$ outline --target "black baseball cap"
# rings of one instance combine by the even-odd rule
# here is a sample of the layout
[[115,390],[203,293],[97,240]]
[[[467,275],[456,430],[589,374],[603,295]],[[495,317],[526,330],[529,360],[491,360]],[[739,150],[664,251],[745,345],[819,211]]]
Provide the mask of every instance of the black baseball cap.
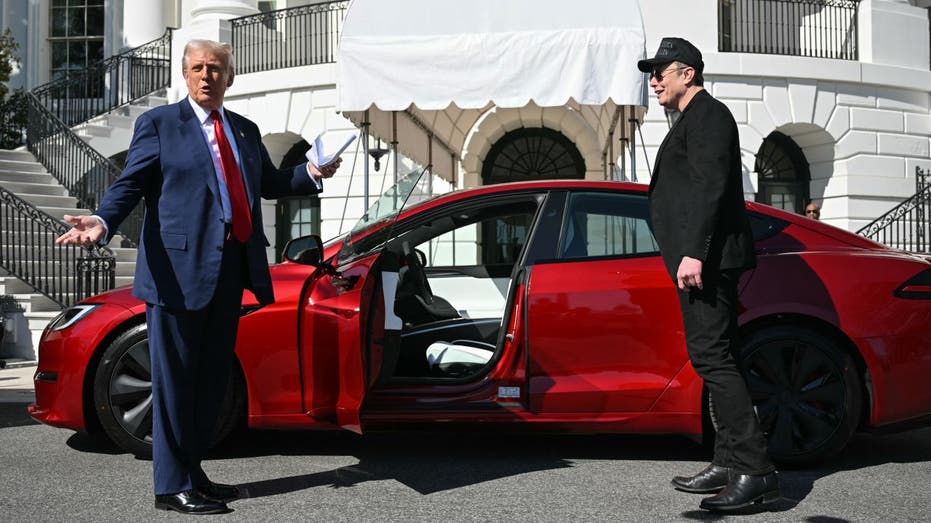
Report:
[[655,56],[650,59],[642,60],[638,61],[638,69],[643,72],[648,73],[657,65],[669,63],[677,61],[695,68],[699,73],[703,71],[704,64],[702,60],[701,52],[692,44],[688,41],[684,39],[676,37],[664,37],[661,41]]

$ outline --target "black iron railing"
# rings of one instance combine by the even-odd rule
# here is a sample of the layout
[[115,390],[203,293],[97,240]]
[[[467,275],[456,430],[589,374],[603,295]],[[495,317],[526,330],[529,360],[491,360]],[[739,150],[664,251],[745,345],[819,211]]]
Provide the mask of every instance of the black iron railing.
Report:
[[115,258],[109,249],[99,247],[91,250],[71,245],[57,245],[54,239],[71,228],[57,217],[51,216],[5,189],[0,188],[0,266],[61,306],[68,306],[89,296],[111,289],[115,286]]
[[15,149],[25,144],[25,132],[28,114],[27,115],[25,100],[26,93],[20,89],[12,93],[8,99],[0,103],[0,149]]
[[286,9],[231,19],[233,52],[236,62],[236,73],[243,74],[285,68],[335,62],[338,43],[343,21],[349,1],[330,1]]
[[916,191],[915,195],[906,200],[858,231],[859,234],[894,248],[915,252],[931,252],[931,171],[923,171],[920,167],[916,167]]
[[858,60],[857,9],[860,0],[719,0],[719,52],[732,52],[772,54],[850,60]]
[[[79,137],[63,122],[53,114],[32,93],[28,93],[24,99],[28,113],[27,138],[27,148],[68,191],[70,196],[76,198],[79,207],[92,210],[97,208],[107,187],[120,175],[120,169],[112,161],[102,156]],[[143,207],[141,203],[119,227],[117,233],[124,238],[123,247],[136,247],[141,233],[143,213]]]
[[166,87],[170,84],[171,32],[169,29],[163,36],[139,47],[128,50],[96,63],[85,69],[69,72],[66,76],[35,88],[31,91],[52,114],[69,126],[74,126]]

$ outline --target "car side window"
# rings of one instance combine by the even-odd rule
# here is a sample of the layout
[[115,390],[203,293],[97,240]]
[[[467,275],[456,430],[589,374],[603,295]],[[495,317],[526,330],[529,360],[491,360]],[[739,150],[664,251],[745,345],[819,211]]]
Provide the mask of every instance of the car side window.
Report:
[[610,256],[630,256],[659,255],[659,250],[649,226],[649,217],[647,196],[592,192],[590,193],[575,193],[570,196],[561,234],[560,259],[575,259]]
[[463,216],[459,217],[465,223],[416,246],[427,255],[427,266],[438,267],[493,265],[512,265],[516,263],[529,235],[535,210],[535,204],[516,206],[525,208],[519,210],[512,206],[491,211],[478,212],[469,217]]

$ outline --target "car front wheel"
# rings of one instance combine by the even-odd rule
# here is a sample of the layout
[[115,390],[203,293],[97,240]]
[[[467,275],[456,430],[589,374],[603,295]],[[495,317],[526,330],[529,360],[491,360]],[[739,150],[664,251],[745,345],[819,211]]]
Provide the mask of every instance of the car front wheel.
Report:
[[[93,387],[94,405],[103,433],[120,448],[139,457],[150,458],[152,453],[152,400],[151,369],[146,324],[140,324],[129,329],[114,340],[105,350],[96,369]],[[243,418],[245,407],[244,383],[238,365],[233,365],[230,381],[221,410],[214,439],[214,446],[227,436]]]
[[768,441],[770,457],[775,461],[784,464],[801,464],[825,459],[834,455],[844,448],[858,425],[862,403],[862,387],[860,375],[850,355],[842,349],[834,338],[807,328],[790,325],[776,325],[752,332],[741,343],[741,369],[746,379],[753,403]]

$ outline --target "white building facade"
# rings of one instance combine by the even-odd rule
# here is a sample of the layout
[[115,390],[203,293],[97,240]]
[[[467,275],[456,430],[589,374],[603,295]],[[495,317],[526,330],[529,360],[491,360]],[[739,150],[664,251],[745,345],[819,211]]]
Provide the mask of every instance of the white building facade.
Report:
[[[822,220],[854,232],[915,193],[916,168],[931,169],[931,54],[929,50],[929,1],[880,0],[804,2],[807,10],[800,12],[791,0],[651,0],[640,2],[649,57],[663,36],[682,36],[704,51],[706,89],[729,106],[740,128],[746,197],[799,212],[810,199],[823,207]],[[211,0],[2,0],[2,27],[11,27],[23,62],[10,87],[34,88],[67,71],[157,38],[172,26],[171,84],[164,95],[170,103],[186,95],[180,71],[180,50],[189,38],[209,38],[234,43],[234,19],[263,12],[314,5],[331,13],[325,26],[290,27],[285,18],[267,18],[265,30],[287,36],[319,32],[320,45],[334,46],[341,14],[351,2]],[[569,175],[594,179],[613,178],[647,183],[654,156],[671,122],[650,92],[650,103],[635,132],[608,145],[596,138],[601,135],[570,109],[556,111],[537,108],[491,109],[474,123],[450,122],[448,132],[463,146],[449,175],[435,178],[436,192],[508,180],[485,161],[520,138],[520,132],[543,132],[577,164]],[[337,112],[336,63],[268,67],[256,73],[241,69],[227,95],[227,106],[257,122],[274,162],[280,162],[324,130],[334,142],[359,129]],[[362,162],[373,162],[360,152],[344,156],[343,167],[318,199],[267,203],[265,220],[271,260],[287,238],[313,231],[328,239],[346,231],[365,210],[366,185],[371,201],[392,181],[387,157],[364,183]],[[99,148],[105,156],[116,156],[128,146],[132,126],[115,127]],[[771,34],[759,27],[778,21],[792,25],[786,34]],[[236,56],[242,65],[267,59]],[[752,47],[760,41],[779,45]]]

